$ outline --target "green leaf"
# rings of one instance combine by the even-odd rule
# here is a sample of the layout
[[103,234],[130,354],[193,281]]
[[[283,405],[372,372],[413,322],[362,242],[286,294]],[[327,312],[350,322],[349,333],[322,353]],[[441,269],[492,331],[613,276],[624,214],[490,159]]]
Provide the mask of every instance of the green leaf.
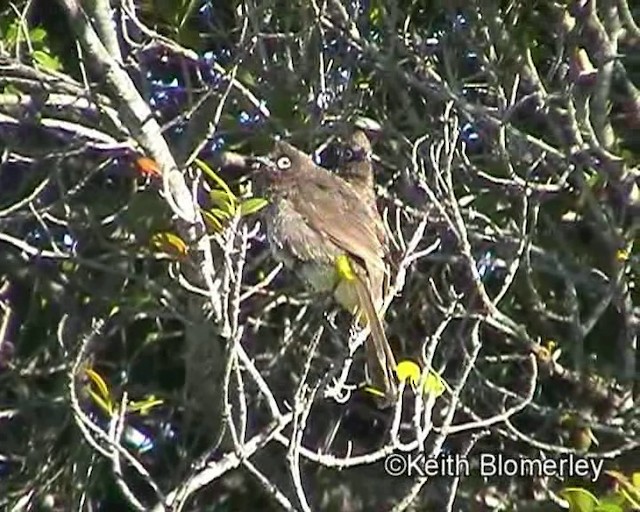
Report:
[[233,213],[235,212],[235,196],[230,196],[226,191],[218,189],[214,189],[209,192],[209,196],[212,203],[217,206]]
[[16,19],[8,28],[6,33],[5,40],[6,44],[10,49],[16,44],[19,32],[19,23]]
[[430,370],[425,380],[424,386],[424,390],[425,394],[435,396],[436,398],[442,395],[446,389],[446,383],[439,374],[435,372]]
[[594,512],[599,503],[597,498],[587,490],[580,488],[565,488],[558,494],[569,503],[569,512]]
[[382,8],[378,5],[374,5],[376,6],[371,7],[369,11],[369,20],[372,25],[376,26],[380,25],[383,15]]
[[30,30],[29,37],[32,43],[43,43],[47,36],[47,32],[44,28],[40,27],[35,27],[31,31]]
[[155,397],[155,395],[151,395],[143,400],[139,401],[132,401],[127,404],[127,412],[133,413],[138,412],[142,415],[147,415],[152,408],[163,404],[164,401]]
[[616,493],[608,495],[601,499],[598,507],[608,507],[613,506],[617,507],[623,511],[628,503],[624,496],[617,492]]
[[601,503],[601,504],[597,506],[594,510],[594,512],[624,512],[624,509],[619,505],[611,503]]
[[157,249],[175,257],[183,257],[187,255],[188,251],[188,245],[177,235],[170,232],[161,232],[155,234],[151,237],[150,242]]
[[233,216],[229,212],[224,210],[220,208],[214,208],[216,207],[209,209],[209,212],[217,218],[219,219],[226,220],[224,221],[228,220]]
[[202,210],[202,214],[205,221],[213,230],[215,232],[219,232],[223,231],[223,227],[221,222],[213,215],[209,211]]
[[14,94],[18,96],[22,96],[22,94],[20,90],[13,84],[9,83],[4,86],[4,94]]
[[248,87],[252,88],[257,86],[257,82],[253,74],[246,70],[240,70],[237,77],[241,83]]
[[[635,508],[640,508],[640,490],[634,482],[623,474],[614,470],[608,470],[606,474],[617,481],[619,485],[619,493],[623,495],[628,502]],[[636,475],[632,475],[633,478]]]
[[100,374],[92,369],[88,368],[85,369],[85,373],[89,380],[97,388],[97,392],[91,389],[91,385],[86,386],[88,393],[99,407],[107,414],[112,415],[115,408],[108,386]]
[[58,58],[50,55],[46,52],[41,50],[35,50],[32,55],[35,61],[41,66],[46,69],[54,71],[60,70],[62,67],[60,62]]
[[269,203],[266,199],[258,197],[254,197],[246,200],[241,203],[240,208],[240,213],[242,217],[255,213],[265,207]]
[[217,184],[219,188],[226,192],[229,197],[233,198],[233,201],[236,203],[237,199],[235,195],[228,186],[207,163],[197,158],[194,162],[201,171],[210,178]]

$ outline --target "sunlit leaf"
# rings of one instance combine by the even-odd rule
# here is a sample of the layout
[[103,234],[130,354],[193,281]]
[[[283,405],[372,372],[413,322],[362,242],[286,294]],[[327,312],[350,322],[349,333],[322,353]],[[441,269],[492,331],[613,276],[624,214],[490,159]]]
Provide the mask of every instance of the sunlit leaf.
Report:
[[408,382],[415,388],[419,383],[421,374],[421,370],[419,365],[414,362],[410,360],[404,360],[399,362],[396,368],[396,374],[400,382]]
[[34,50],[33,55],[32,53],[34,59],[39,65],[48,70],[57,71],[61,69],[62,65],[57,57],[53,56],[46,52],[41,50]]
[[98,373],[88,367],[85,371],[87,376],[90,380],[96,387],[101,397],[105,399],[109,399],[110,395],[107,384],[104,380]]
[[162,233],[157,233],[152,236],[150,242],[155,248],[165,253],[182,259],[188,253],[188,246],[179,236],[169,232],[160,232]]
[[205,221],[213,231],[218,233],[223,231],[223,226],[221,222],[212,214],[206,210],[202,210],[201,212]]
[[369,10],[369,20],[373,26],[378,25],[379,25],[381,21],[383,15],[381,7],[378,5],[374,6],[372,6]]
[[232,214],[230,212],[220,208],[216,208],[214,207],[209,210],[210,213],[217,218],[226,221],[232,218]]
[[235,212],[235,207],[236,201],[235,196],[230,196],[226,191],[219,189],[214,189],[209,192],[209,196],[212,204],[228,211],[232,214],[236,213]]
[[97,390],[97,392],[92,389],[91,384],[88,387],[88,392],[94,401],[103,411],[109,415],[112,415],[115,409],[111,395],[107,385],[103,378],[98,373],[91,369],[85,369],[85,373]]
[[622,473],[614,470],[609,470],[604,473],[618,482],[620,488],[619,492],[623,495],[628,502],[635,509],[640,509],[640,488],[637,484],[638,478],[637,474],[632,475],[632,480]]
[[8,28],[5,37],[5,41],[8,47],[11,48],[17,43],[18,33],[19,35],[20,27],[19,20],[15,19]]
[[428,375],[426,377],[423,390],[425,394],[437,397],[441,396],[444,392],[446,388],[446,384],[440,375],[433,371],[429,371]]
[[32,43],[42,43],[46,39],[47,33],[45,29],[41,27],[35,27],[30,31],[29,36],[30,39]]
[[127,411],[133,413],[138,412],[142,415],[148,414],[151,409],[155,407],[164,403],[163,399],[157,399],[154,395],[150,395],[150,396],[143,400],[139,401],[132,401],[127,404]]
[[569,512],[594,512],[596,507],[599,503],[597,498],[587,490],[580,488],[567,488],[560,491],[559,495],[569,503]]
[[594,508],[594,512],[624,512],[625,509],[620,505],[615,503],[601,503]]
[[625,249],[619,249],[616,253],[616,260],[623,262],[628,260],[630,255],[629,251]]
[[225,192],[226,192],[229,197],[233,198],[233,202],[237,202],[237,198],[230,189],[223,179],[219,177],[207,163],[199,159],[195,159],[194,163],[195,163],[202,172],[207,176],[212,179],[215,184]]
[[4,86],[3,90],[4,94],[15,94],[15,95],[20,97],[22,96],[22,92],[13,84],[9,83]]
[[385,397],[385,393],[383,391],[379,390],[378,389],[368,385],[363,387],[364,391],[374,396],[383,398]]
[[257,197],[248,199],[242,202],[240,206],[240,213],[242,217],[247,216],[255,213],[259,211],[266,206],[269,202],[265,199]]
[[595,512],[603,512],[601,511],[610,512],[608,511],[616,512],[628,509],[628,503],[623,495],[617,492],[606,496],[601,498],[599,504],[596,508]]
[[101,396],[93,391],[94,390],[89,389],[88,392],[91,397],[96,404],[107,414],[111,416],[114,412],[113,402],[104,400]]

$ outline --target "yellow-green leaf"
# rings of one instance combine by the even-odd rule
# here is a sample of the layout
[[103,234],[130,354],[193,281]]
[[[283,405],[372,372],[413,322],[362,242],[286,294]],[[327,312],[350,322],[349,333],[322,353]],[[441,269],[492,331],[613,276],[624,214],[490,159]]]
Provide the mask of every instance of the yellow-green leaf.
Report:
[[362,389],[368,393],[377,397],[385,398],[385,394],[383,391],[379,390],[376,388],[367,385]]
[[110,416],[112,416],[114,412],[114,406],[112,401],[106,401],[99,395],[92,390],[88,389],[89,394],[93,400],[104,412]]
[[560,491],[559,495],[569,503],[569,512],[594,512],[595,509],[599,502],[597,498],[587,490],[580,488],[566,488]]
[[154,395],[150,395],[150,396],[143,400],[139,401],[132,401],[127,404],[127,412],[138,412],[142,415],[148,414],[151,409],[156,406],[163,404],[165,402],[161,399],[157,399]]
[[102,377],[98,373],[88,367],[85,371],[87,376],[90,380],[96,387],[101,397],[105,399],[109,399],[110,395],[107,384]]
[[254,88],[257,84],[256,80],[252,73],[248,72],[244,67],[242,70],[238,72],[238,77],[239,81],[243,83],[245,85],[251,87],[249,88]]
[[29,37],[32,43],[40,43],[44,41],[47,35],[47,33],[45,29],[41,27],[34,27],[29,33]]
[[58,58],[47,53],[47,52],[40,50],[35,50],[33,53],[33,57],[36,62],[41,66],[46,69],[56,71],[61,69],[61,64]]
[[87,386],[89,395],[90,395],[95,403],[107,414],[112,415],[114,410],[114,406],[109,389],[104,379],[98,373],[88,367],[85,372],[91,383],[97,388],[97,392],[93,390],[91,384]]
[[640,510],[640,502],[637,495],[637,492],[633,491],[632,493],[633,489],[627,488],[621,488],[619,491],[621,494],[631,506],[633,510]]
[[176,257],[181,258],[187,255],[188,249],[187,245],[179,236],[169,232],[161,232],[153,235],[150,240],[152,245],[159,250]]
[[232,215],[231,213],[223,209],[214,207],[209,210],[209,214],[210,213],[217,218],[224,221],[231,219]]
[[226,191],[219,189],[214,189],[209,192],[209,196],[211,201],[213,205],[220,207],[232,212],[235,212],[235,196],[230,196]]
[[22,96],[22,92],[14,85],[16,84],[9,83],[5,85],[3,89],[3,93],[8,95],[13,94],[14,94],[20,97]]
[[625,509],[620,505],[616,503],[610,502],[601,502],[594,510],[594,512],[625,512]]
[[219,232],[223,231],[223,226],[221,222],[213,215],[209,211],[202,210],[202,214],[205,221],[210,227],[214,232]]
[[240,212],[241,216],[245,216],[250,215],[259,211],[266,206],[268,202],[265,198],[256,197],[245,200],[241,203],[240,208]]
[[236,202],[237,198],[236,197],[222,178],[220,178],[214,170],[204,161],[199,159],[195,159],[194,163],[198,166],[203,173],[214,181],[220,189],[221,188],[224,192],[226,192],[229,197],[233,198],[233,201]]
[[[637,485],[637,481],[638,477],[637,474],[632,475],[632,479],[630,479],[622,473],[614,470],[609,470],[604,473],[616,480],[620,486],[620,490],[619,491],[634,508],[640,508],[640,489]],[[636,481],[632,480],[634,477]]]
[[436,398],[442,395],[446,389],[446,385],[444,381],[440,375],[433,371],[429,371],[428,375],[426,377],[423,390],[425,394],[435,396]]

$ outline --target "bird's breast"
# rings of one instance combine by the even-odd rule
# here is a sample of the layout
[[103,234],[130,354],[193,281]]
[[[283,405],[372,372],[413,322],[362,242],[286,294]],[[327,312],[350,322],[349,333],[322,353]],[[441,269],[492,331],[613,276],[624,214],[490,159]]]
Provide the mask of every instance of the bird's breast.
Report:
[[274,199],[265,210],[265,223],[268,241],[274,257],[290,269],[309,286],[317,292],[331,291],[335,286],[338,278],[335,263],[336,259],[341,253],[332,243],[308,225],[306,221],[292,206],[286,198]]

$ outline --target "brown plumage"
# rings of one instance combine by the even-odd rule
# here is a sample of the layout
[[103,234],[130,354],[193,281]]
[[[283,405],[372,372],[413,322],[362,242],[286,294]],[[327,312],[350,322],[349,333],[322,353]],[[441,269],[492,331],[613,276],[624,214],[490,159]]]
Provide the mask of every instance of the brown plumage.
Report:
[[377,208],[375,189],[374,171],[372,161],[372,149],[370,141],[364,131],[357,129],[342,140],[339,149],[339,163],[336,171],[339,176],[349,184],[360,198],[367,205],[374,220],[376,233],[388,252],[388,238],[384,225]]
[[[379,400],[380,406],[387,406],[395,400],[397,392],[394,357],[386,337],[378,311],[382,305],[384,284],[386,279],[388,247],[378,231],[378,218],[352,187],[339,177],[314,163],[309,156],[285,142],[277,142],[268,159],[260,159],[261,166],[257,173],[257,186],[271,203],[263,210],[268,237],[273,253],[317,292],[331,292],[342,307],[361,317],[370,328],[371,334],[365,343],[368,373],[374,387],[384,393],[384,399]],[[337,259],[347,255],[356,279],[341,279],[336,266]]]
[[376,203],[374,176],[372,161],[372,149],[370,141],[364,131],[360,130],[356,130],[343,139],[339,149],[339,165],[337,171],[340,177],[349,183],[354,189],[359,194],[375,209]]

